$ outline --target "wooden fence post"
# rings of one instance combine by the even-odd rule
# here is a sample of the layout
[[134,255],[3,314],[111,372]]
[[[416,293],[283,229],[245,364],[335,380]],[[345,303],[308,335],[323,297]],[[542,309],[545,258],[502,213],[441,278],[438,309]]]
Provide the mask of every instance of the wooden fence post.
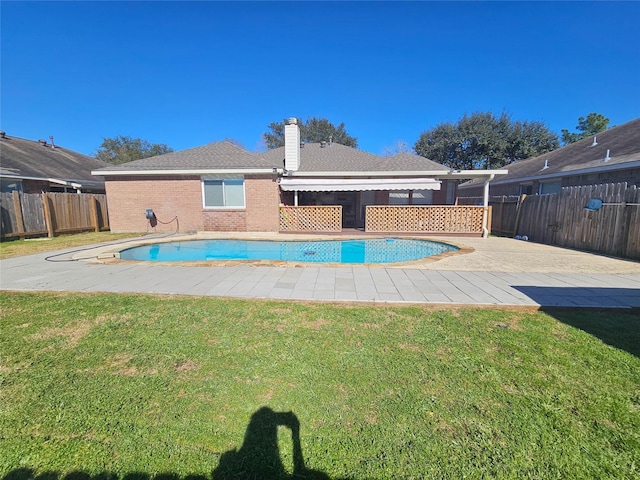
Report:
[[53,221],[49,197],[47,193],[43,193],[42,196],[43,206],[45,221],[47,227],[48,237],[53,239],[54,235],[54,230]]
[[521,216],[522,206],[525,200],[527,195],[526,194],[522,194],[519,201],[517,205],[516,219],[515,221],[514,230],[512,236],[518,235],[517,234],[518,230]]
[[25,232],[24,219],[23,220],[22,206],[20,197],[20,193],[17,191],[13,191],[12,196],[15,214],[16,222],[16,226],[18,230],[17,233],[21,234]]
[[98,233],[100,232],[100,227],[99,223],[97,199],[94,194],[90,198],[90,202],[92,218],[93,227],[95,232]]

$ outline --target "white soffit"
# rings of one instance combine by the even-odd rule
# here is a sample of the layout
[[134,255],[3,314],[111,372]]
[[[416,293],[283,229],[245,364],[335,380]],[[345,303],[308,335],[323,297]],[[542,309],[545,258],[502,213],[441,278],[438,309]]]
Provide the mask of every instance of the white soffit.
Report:
[[371,179],[317,178],[292,178],[282,177],[280,180],[280,186],[282,190],[287,191],[361,191],[384,190],[440,190],[441,181],[430,178],[403,178],[395,179],[375,178]]

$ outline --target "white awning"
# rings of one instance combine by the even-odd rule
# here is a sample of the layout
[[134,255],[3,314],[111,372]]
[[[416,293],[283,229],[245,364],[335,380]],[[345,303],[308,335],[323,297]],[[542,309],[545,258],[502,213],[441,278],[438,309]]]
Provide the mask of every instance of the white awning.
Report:
[[325,191],[360,191],[383,190],[440,190],[441,182],[432,178],[394,178],[396,179],[382,178],[359,179],[351,178],[310,178],[282,177],[280,180],[280,186],[283,191],[312,191],[316,192]]

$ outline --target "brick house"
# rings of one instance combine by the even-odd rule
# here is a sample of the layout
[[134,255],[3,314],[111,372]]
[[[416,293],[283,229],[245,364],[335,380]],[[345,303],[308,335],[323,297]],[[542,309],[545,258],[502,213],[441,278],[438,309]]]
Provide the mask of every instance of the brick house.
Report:
[[148,208],[154,211],[157,231],[173,231],[179,226],[180,231],[280,231],[280,205],[306,206],[342,205],[342,228],[361,228],[364,224],[365,206],[370,205],[453,205],[456,198],[456,188],[460,178],[482,177],[487,185],[490,179],[507,171],[459,172],[416,155],[402,154],[389,157],[382,157],[329,141],[310,144],[301,143],[297,120],[291,118],[285,127],[285,146],[258,154],[251,153],[227,141],[221,142],[94,170],[93,175],[105,177],[111,231],[145,231],[150,225],[145,213]]
[[[508,174],[491,183],[491,196],[513,196],[558,193],[562,187],[624,182],[640,187],[640,118],[619,126],[613,127],[596,135],[533,158],[515,162],[508,165]],[[459,197],[477,197],[483,194],[482,183],[477,179],[473,179],[459,186]]]

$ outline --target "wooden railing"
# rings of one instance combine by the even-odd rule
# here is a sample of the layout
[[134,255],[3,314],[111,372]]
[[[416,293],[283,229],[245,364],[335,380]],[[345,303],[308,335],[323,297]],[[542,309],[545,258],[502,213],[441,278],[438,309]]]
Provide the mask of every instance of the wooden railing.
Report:
[[342,206],[336,206],[280,206],[279,231],[284,232],[340,232],[342,229]]
[[16,192],[0,194],[1,237],[53,236],[62,233],[109,230],[106,195],[100,194],[53,193],[35,194],[27,194]]
[[[368,205],[366,209],[365,231],[373,233],[419,233],[442,234],[483,234],[483,217],[485,210],[483,206],[374,206]],[[490,232],[491,226],[491,207],[487,207],[487,225]]]

